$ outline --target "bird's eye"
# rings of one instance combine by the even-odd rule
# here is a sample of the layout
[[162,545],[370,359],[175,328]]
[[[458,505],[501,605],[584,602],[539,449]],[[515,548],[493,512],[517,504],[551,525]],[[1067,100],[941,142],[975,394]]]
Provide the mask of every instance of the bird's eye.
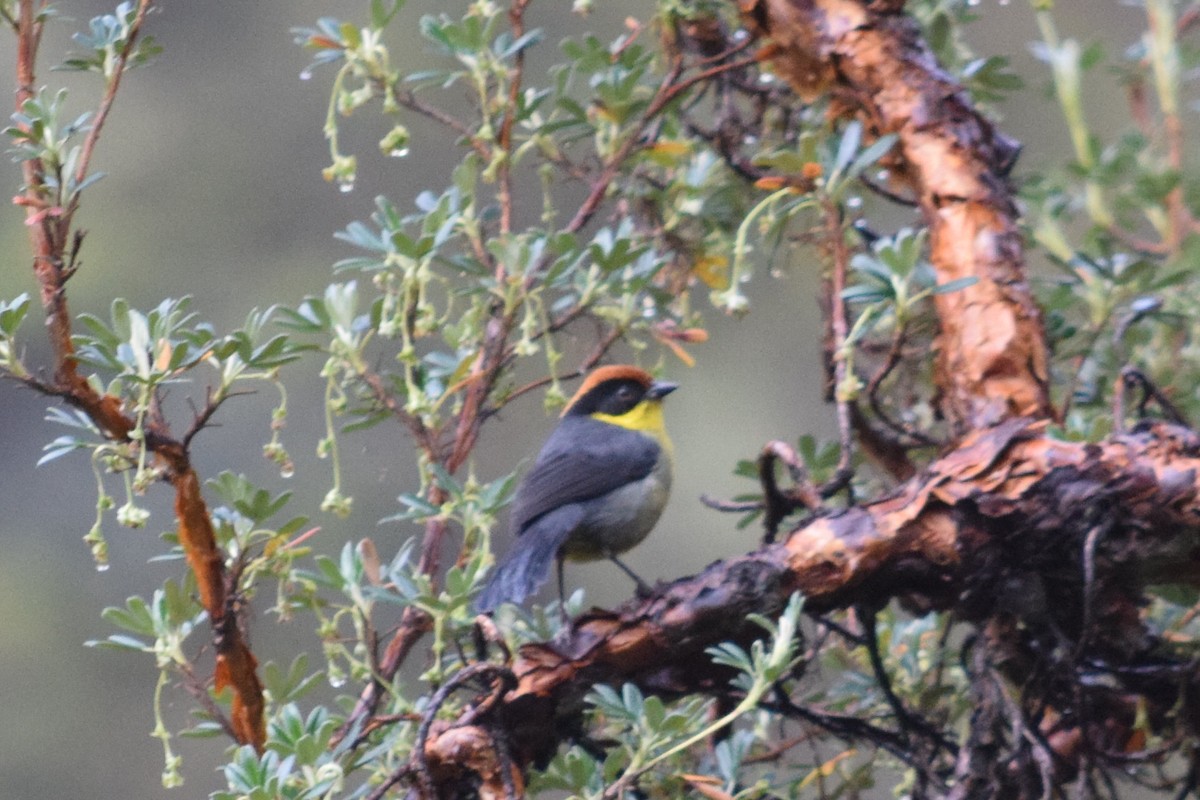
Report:
[[634,393],[632,388],[628,386],[621,386],[617,391],[617,395],[618,399],[626,401],[634,399]]

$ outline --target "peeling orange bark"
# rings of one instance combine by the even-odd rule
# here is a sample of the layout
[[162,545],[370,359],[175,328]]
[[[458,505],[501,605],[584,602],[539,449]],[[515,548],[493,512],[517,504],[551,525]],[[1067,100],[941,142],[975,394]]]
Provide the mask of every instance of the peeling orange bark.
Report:
[[[466,796],[477,797],[481,800],[504,800],[524,796],[524,779],[520,772],[501,758],[491,733],[477,725],[454,726],[447,723],[440,723],[435,726],[425,752],[434,781],[442,788],[438,796]],[[463,791],[449,790],[446,785],[463,782],[464,774],[478,776],[465,783]],[[508,783],[504,782],[507,773]]]
[[[175,508],[181,545],[197,580],[203,606],[211,619],[217,653],[215,684],[219,690],[229,685],[234,691],[231,723],[240,743],[252,745],[261,752],[265,739],[262,688],[257,676],[255,659],[228,609],[224,558],[218,547],[198,477],[189,462],[186,444],[173,439],[163,430],[149,430],[140,443],[165,464],[176,492]],[[25,221],[33,253],[33,264],[54,361],[54,377],[52,383],[26,377],[25,382],[38,391],[58,397],[85,413],[104,435],[113,441],[129,442],[138,422],[125,410],[119,397],[97,392],[79,372],[72,337],[72,319],[65,286],[72,273],[67,255],[72,232],[72,217],[79,204],[76,196],[66,208],[48,208],[46,166],[39,158],[21,160],[25,191],[13,201],[25,209]],[[17,36],[17,110],[37,92],[35,69],[44,21],[32,2],[20,2],[14,30]],[[150,3],[138,4],[136,25],[117,57],[115,72],[85,141],[75,180],[83,180],[86,163],[112,103],[125,64]],[[75,233],[75,250],[82,240],[82,233]]]
[[[207,504],[202,495],[199,477],[191,466],[184,444],[150,430],[143,444],[167,465],[167,472],[175,491],[175,511],[180,544],[196,580],[201,602],[211,621],[217,658],[214,680],[217,691],[228,688],[233,690],[230,722],[239,743],[252,745],[261,752],[265,742],[264,703],[262,686],[257,674],[257,662],[231,611],[224,556],[217,544]],[[76,369],[70,339],[70,326],[57,324],[58,314],[68,313],[64,296],[47,307],[52,339],[60,334],[66,338],[56,348],[62,359],[58,364],[55,385],[35,387],[54,394],[86,413],[103,433],[115,441],[127,441],[136,426],[134,420],[125,413],[117,397],[97,394]]]
[[831,94],[835,114],[862,120],[875,135],[895,134],[898,138],[896,163],[889,165],[895,181],[907,184],[918,201],[930,231],[930,257],[940,285],[968,277],[977,281],[968,288],[934,297],[941,331],[936,342],[939,408],[958,434],[1016,416],[1053,417],[1048,388],[1048,356],[1041,316],[1025,276],[1023,243],[1016,223],[1017,212],[1006,177],[1019,149],[972,106],[963,88],[941,70],[912,19],[896,12],[901,3],[861,2],[857,0],[760,0],[741,5],[749,24],[772,41],[766,53],[772,66],[803,99]]
[[233,646],[227,646],[218,654],[214,672],[214,686],[218,692],[229,689],[233,692],[230,710],[230,723],[239,742],[253,745],[260,753],[265,742],[264,712],[265,708],[261,683],[257,676],[257,660],[244,643],[239,641]]
[[[575,620],[568,634],[552,642],[524,646],[511,666],[518,684],[491,713],[475,747],[494,747],[483,734],[502,738],[515,762],[524,767],[547,758],[575,729],[585,693],[596,683],[634,682],[645,691],[672,695],[723,690],[730,678],[703,653],[707,647],[729,641],[745,644],[762,634],[747,614],[777,615],[794,592],[803,592],[809,612],[856,606],[879,607],[897,597],[919,609],[947,609],[979,633],[981,669],[1001,671],[1017,686],[1036,681],[1048,647],[1068,654],[1062,661],[1073,677],[1083,663],[1103,679],[1039,682],[1040,732],[1053,750],[1053,783],[1071,779],[1082,760],[1136,746],[1174,714],[1200,720],[1200,680],[1188,653],[1157,637],[1140,619],[1149,585],[1200,584],[1200,435],[1161,423],[1097,443],[1062,442],[1049,434],[1048,353],[1040,314],[1026,279],[1015,205],[1006,177],[1018,148],[972,107],[965,92],[940,69],[899,0],[740,0],[739,7],[752,29],[771,40],[760,54],[806,100],[830,94],[832,113],[861,120],[875,135],[896,134],[897,144],[887,168],[913,194],[930,228],[931,256],[939,284],[974,277],[971,287],[936,298],[939,327],[935,376],[941,411],[958,436],[954,447],[886,497],[845,510],[823,512],[793,530],[783,542],[710,565],[703,573],[660,587],[654,596],[610,611],[594,610]],[[961,742],[950,798],[977,797],[1010,781],[1003,733],[995,737],[997,700]],[[441,763],[438,793],[450,797],[484,752],[458,752],[455,770]],[[989,663],[989,647],[1003,654],[1002,664]],[[434,732],[425,750],[438,749],[440,736]]]
[[208,510],[201,493],[199,480],[194,470],[185,462],[176,466],[172,481],[177,493],[175,506],[180,541],[189,564],[196,579],[202,604],[208,613],[214,632],[214,641],[217,653],[213,684],[218,692],[228,688],[232,690],[230,722],[238,741],[243,744],[250,744],[261,752],[266,739],[263,688],[257,674],[257,661],[243,635],[229,603],[223,555],[218,547]]
[[202,497],[198,478],[190,466],[173,476],[172,482],[176,491],[175,511],[178,523],[178,535],[189,565],[196,577],[201,603],[215,622],[221,620],[225,614],[225,593],[223,557],[217,546],[215,536],[205,503]]
[[[952,609],[963,620],[1011,619],[1014,630],[1048,623],[1077,641],[1082,657],[1134,665],[1155,644],[1136,613],[1146,585],[1168,582],[1200,585],[1200,435],[1164,424],[1096,444],[1059,441],[1045,435],[1045,422],[1018,418],[974,435],[893,494],[861,507],[825,514],[797,528],[783,542],[709,566],[703,573],[660,587],[654,597],[610,611],[594,610],[577,619],[565,639],[522,647],[513,667],[518,687],[507,695],[497,715],[515,759],[524,765],[548,756],[570,728],[584,695],[596,682],[634,682],[649,691],[677,694],[723,687],[729,676],[713,666],[703,650],[722,641],[747,642],[762,632],[745,621],[747,613],[778,614],[793,592],[803,592],[810,612],[905,597],[922,608]],[[1090,610],[1085,607],[1081,570],[1063,573],[1063,563],[1077,564],[1096,524],[1106,525],[1096,556],[1099,573]],[[1153,707],[1161,687],[1139,679],[1125,685],[1097,688],[1093,701],[1125,706],[1130,695]],[[1024,603],[1018,594],[1036,588],[1038,603]],[[1054,735],[1078,738],[1079,731],[1058,726]],[[435,733],[427,748],[441,748]],[[457,764],[483,757],[477,752]]]

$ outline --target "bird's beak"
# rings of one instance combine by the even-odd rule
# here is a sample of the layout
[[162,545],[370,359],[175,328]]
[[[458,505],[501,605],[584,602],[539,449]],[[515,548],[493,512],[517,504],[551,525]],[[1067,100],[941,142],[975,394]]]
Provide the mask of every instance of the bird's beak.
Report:
[[647,399],[659,400],[679,388],[677,384],[668,382],[654,381],[646,392]]

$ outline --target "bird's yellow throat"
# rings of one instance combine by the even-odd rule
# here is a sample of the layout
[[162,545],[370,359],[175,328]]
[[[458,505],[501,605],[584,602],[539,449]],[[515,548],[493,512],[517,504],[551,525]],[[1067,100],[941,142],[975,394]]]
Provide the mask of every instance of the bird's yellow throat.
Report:
[[653,437],[665,446],[669,448],[671,444],[667,436],[664,423],[661,399],[644,400],[624,414],[616,415],[597,413],[591,415],[594,419],[644,433]]

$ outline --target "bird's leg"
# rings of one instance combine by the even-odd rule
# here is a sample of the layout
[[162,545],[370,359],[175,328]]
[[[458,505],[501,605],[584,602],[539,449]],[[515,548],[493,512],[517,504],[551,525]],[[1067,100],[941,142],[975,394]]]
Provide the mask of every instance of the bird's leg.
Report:
[[556,556],[556,566],[558,590],[560,602],[560,612],[562,625],[565,630],[570,626],[570,619],[567,613],[565,593],[564,568],[564,557],[561,553]]
[[643,599],[652,596],[654,592],[653,588],[644,581],[614,554],[608,552],[607,557],[610,560],[629,576],[636,584],[636,593],[638,597]]

